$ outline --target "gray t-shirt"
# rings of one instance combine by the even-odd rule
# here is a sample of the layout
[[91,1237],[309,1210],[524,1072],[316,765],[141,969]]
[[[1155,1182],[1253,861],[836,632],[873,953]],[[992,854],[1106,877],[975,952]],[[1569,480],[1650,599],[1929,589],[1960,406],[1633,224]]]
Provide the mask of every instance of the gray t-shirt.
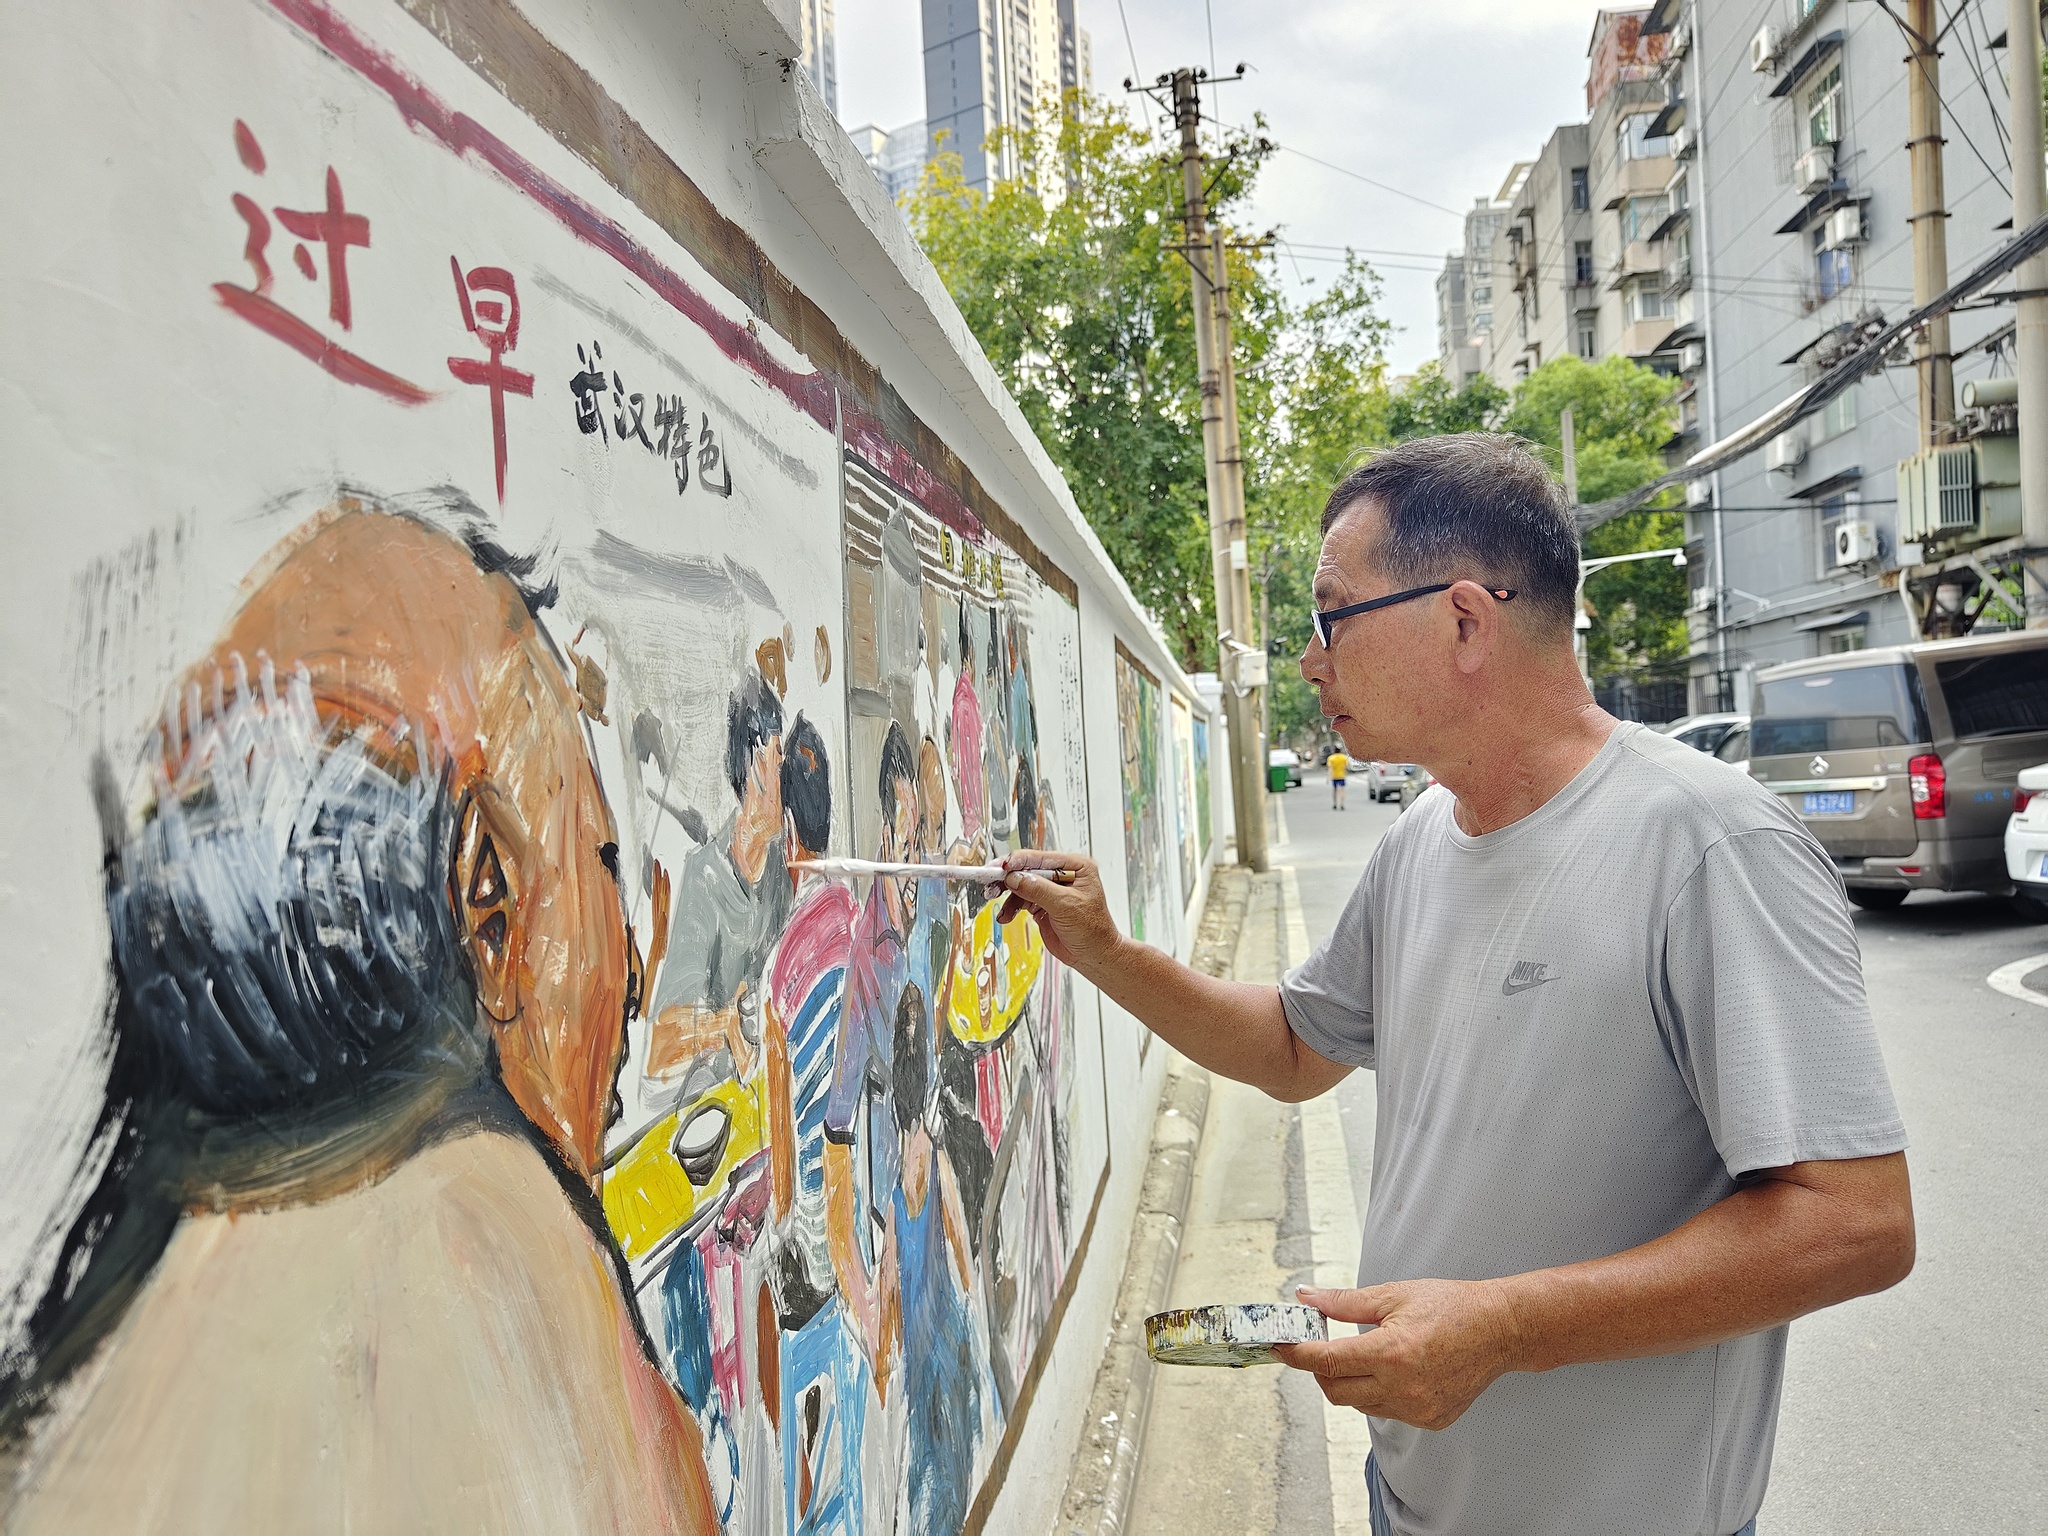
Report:
[[[1643,727],[1623,724],[1573,781],[1529,817],[1479,838],[1459,831],[1448,791],[1432,788],[1382,840],[1329,940],[1281,983],[1283,1006],[1295,1034],[1330,1059],[1376,1069],[1377,1129],[1359,1284],[1428,1277],[1482,1279],[1607,1256],[1658,1238],[1731,1193],[1742,1174],[1801,1161],[1883,1155],[1906,1145],[1864,994],[1858,947],[1839,878],[1820,846],[1778,799],[1729,766]],[[1375,1417],[1371,1430],[1396,1532],[1492,1536],[1730,1536],[1761,1506],[1776,1425],[1787,1331],[1782,1328],[1691,1353],[1503,1376],[1451,1428],[1435,1433]]]

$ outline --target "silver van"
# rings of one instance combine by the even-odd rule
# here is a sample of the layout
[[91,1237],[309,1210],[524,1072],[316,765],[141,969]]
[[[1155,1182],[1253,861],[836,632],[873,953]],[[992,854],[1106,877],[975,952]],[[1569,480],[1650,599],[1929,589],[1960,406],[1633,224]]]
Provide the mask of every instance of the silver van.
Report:
[[1775,667],[1758,673],[1752,699],[1749,751],[1752,776],[1786,799],[1831,855],[1856,905],[1871,909],[1895,908],[1914,889],[2012,893],[2001,845],[2019,770],[2048,759],[2048,631],[2028,631],[1863,650]]

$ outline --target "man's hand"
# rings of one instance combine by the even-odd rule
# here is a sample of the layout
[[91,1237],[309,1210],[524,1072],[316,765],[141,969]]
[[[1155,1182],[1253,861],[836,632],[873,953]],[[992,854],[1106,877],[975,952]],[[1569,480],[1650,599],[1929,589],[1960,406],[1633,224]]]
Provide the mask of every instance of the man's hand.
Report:
[[1435,1431],[1451,1426],[1492,1382],[1515,1366],[1515,1319],[1494,1283],[1425,1279],[1358,1289],[1300,1288],[1300,1300],[1335,1319],[1375,1326],[1355,1337],[1276,1347],[1275,1352],[1289,1366],[1313,1372],[1324,1395],[1332,1403]]
[[[1078,854],[1025,850],[1006,855],[1001,864],[1009,872],[1004,883],[1008,891],[999,920],[1006,924],[1027,909],[1036,918],[1048,949],[1065,964],[1099,981],[1099,971],[1113,963],[1124,941],[1110,912],[1096,863]],[[1064,886],[1031,871],[1073,869],[1079,873],[1072,886]]]

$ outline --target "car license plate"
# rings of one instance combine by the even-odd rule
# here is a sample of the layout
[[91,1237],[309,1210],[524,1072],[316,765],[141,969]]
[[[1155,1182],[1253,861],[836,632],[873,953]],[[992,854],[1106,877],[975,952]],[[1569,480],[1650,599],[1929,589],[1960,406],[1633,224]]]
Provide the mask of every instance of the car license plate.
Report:
[[1853,791],[1806,792],[1803,796],[1802,813],[1806,815],[1836,815],[1853,814],[1855,807],[1855,797]]

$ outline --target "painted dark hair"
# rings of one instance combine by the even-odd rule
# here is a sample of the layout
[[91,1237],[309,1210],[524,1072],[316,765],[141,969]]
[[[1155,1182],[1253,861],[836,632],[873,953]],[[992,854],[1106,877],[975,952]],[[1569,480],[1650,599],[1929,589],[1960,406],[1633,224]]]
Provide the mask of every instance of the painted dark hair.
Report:
[[781,795],[784,808],[792,817],[797,840],[803,849],[819,853],[828,849],[831,823],[830,765],[824,740],[816,726],[799,711],[786,736],[781,773]]
[[930,1087],[931,1069],[928,1046],[930,1027],[922,992],[915,982],[906,984],[899,998],[894,1021],[891,1069],[891,1096],[893,1117],[900,1132],[907,1134],[923,1118]]
[[725,760],[727,779],[736,797],[742,798],[754,751],[782,732],[783,716],[780,702],[770,685],[757,673],[749,675],[733,693],[728,703],[727,742]]
[[1352,504],[1369,499],[1382,519],[1373,557],[1382,574],[1401,588],[1467,578],[1516,589],[1515,606],[1568,629],[1576,611],[1580,550],[1578,534],[1562,488],[1522,439],[1500,434],[1462,433],[1409,441],[1376,454],[1338,483],[1326,503],[1321,526],[1325,534]]
[[894,787],[898,782],[907,783],[915,793],[917,774],[916,758],[911,749],[908,738],[900,723],[892,721],[888,728],[880,757],[878,785],[882,816],[886,823],[894,813]]

